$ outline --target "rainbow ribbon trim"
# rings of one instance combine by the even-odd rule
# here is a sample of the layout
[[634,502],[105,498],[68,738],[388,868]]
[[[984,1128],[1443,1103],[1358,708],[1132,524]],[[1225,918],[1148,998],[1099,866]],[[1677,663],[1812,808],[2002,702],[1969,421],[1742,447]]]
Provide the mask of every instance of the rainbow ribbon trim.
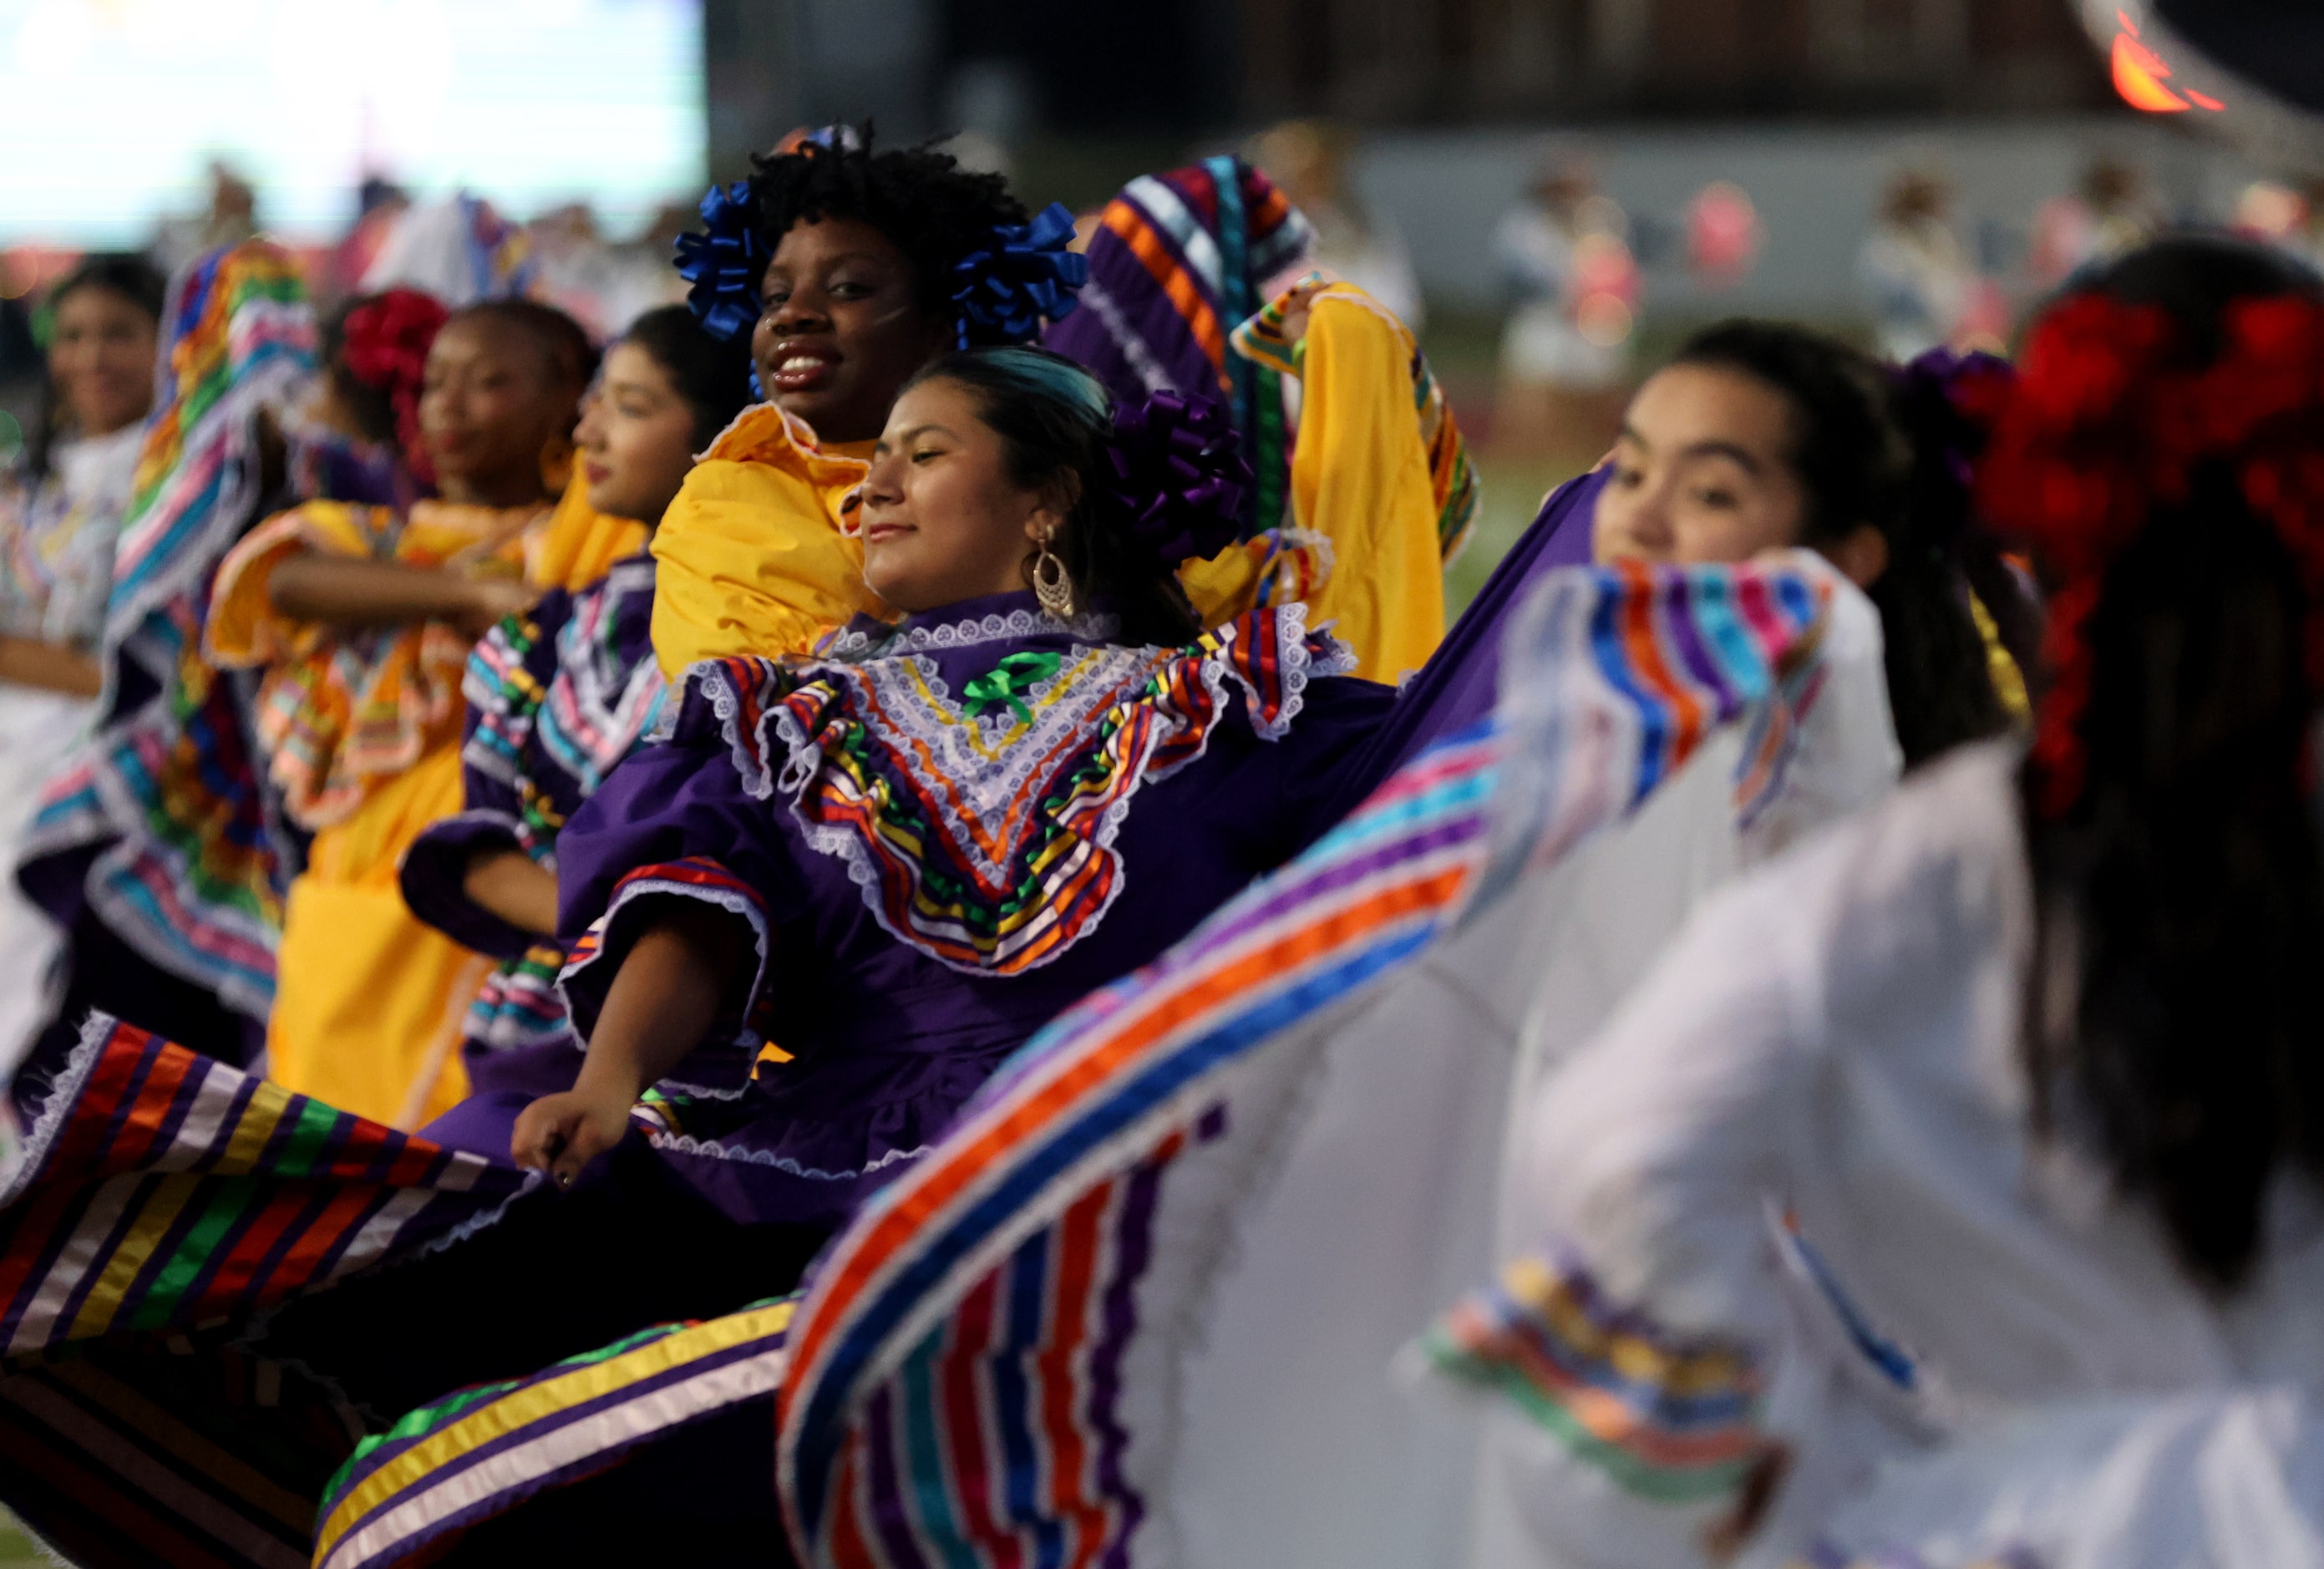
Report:
[[681,740],[722,736],[752,795],[786,794],[811,846],[848,863],[870,909],[891,937],[958,970],[1017,974],[1053,960],[1098,925],[1123,886],[1120,859],[1111,846],[1129,804],[1144,783],[1166,778],[1201,756],[1225,710],[1230,684],[1244,692],[1248,719],[1261,736],[1281,735],[1298,714],[1306,680],[1348,668],[1344,653],[1330,638],[1305,634],[1303,606],[1252,610],[1183,650],[1076,647],[1041,678],[1010,687],[1013,702],[982,718],[942,689],[928,661],[912,657],[797,665],[742,657],[704,663],[688,673],[673,730]]
[[466,1389],[406,1415],[387,1431],[364,1440],[322,1495],[313,1563],[319,1569],[383,1569],[447,1548],[464,1532],[543,1491],[603,1471],[639,1445],[771,1393],[782,1373],[795,1298],[785,1296],[704,1322],[657,1325],[521,1379]]
[[[1207,1263],[1181,1240],[1231,1232],[1232,1182],[1188,1176],[1209,1159],[1241,1160],[1289,1099],[1242,1088],[1299,1076],[1324,1047],[1308,1022],[1405,968],[1490,896],[1497,868],[1554,858],[1636,808],[1713,729],[1771,693],[1776,669],[1812,620],[1733,614],[1740,604],[1821,604],[1813,581],[1764,568],[1720,568],[1554,575],[1530,623],[1531,682],[1562,694],[1554,725],[1536,715],[1447,739],[1399,771],[1361,809],[1291,864],[1235,899],[1159,961],[1076,1006],[1004,1065],[937,1147],[873,1198],[823,1259],[789,1341],[793,1361],[779,1400],[778,1478],[796,1543],[814,1562],[850,1569],[908,1563],[1030,1562],[1076,1569],[1125,1561],[1155,1489],[1167,1484],[1169,1418],[1124,1389],[1125,1369],[1166,1365],[1210,1289]],[[1526,784],[1522,836],[1504,839],[1508,781]],[[1176,1183],[1213,1208],[1176,1207],[1166,1230],[1154,1219]],[[1667,655],[1683,643],[1711,662]],[[1628,624],[1634,640],[1595,635]]]
[[1458,1382],[1498,1393],[1629,1491],[1659,1503],[1684,1503],[1722,1496],[1739,1484],[1764,1446],[1757,1422],[1763,1380],[1748,1351],[1723,1342],[1674,1337],[1609,1302],[1576,1260],[1524,1258],[1507,1265],[1500,1289],[1478,1296],[1448,1312],[1422,1341],[1435,1370]]

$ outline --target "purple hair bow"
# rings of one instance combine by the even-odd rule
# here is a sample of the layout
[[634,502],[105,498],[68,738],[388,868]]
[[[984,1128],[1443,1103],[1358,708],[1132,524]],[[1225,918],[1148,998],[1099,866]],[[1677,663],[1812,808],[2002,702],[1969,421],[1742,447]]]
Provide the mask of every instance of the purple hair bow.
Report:
[[1974,462],[1982,453],[2003,400],[2016,376],[2010,362],[1981,351],[1960,354],[1941,346],[1889,372],[1902,414],[1920,448],[1941,454],[1949,478],[1965,490],[1971,483]]
[[1117,413],[1109,452],[1114,477],[1109,490],[1130,515],[1128,526],[1134,538],[1165,566],[1174,568],[1188,558],[1214,557],[1238,538],[1240,515],[1254,477],[1225,407],[1213,400],[1164,391]]
[[1072,213],[1060,203],[1052,203],[1024,226],[995,225],[989,243],[964,257],[953,269],[959,346],[1028,343],[1039,334],[1044,319],[1054,321],[1069,314],[1078,304],[1075,293],[1087,280],[1087,258],[1068,249],[1074,232]]
[[738,180],[726,187],[712,187],[698,208],[707,233],[682,233],[675,243],[677,270],[689,282],[688,305],[706,331],[720,338],[730,339],[751,330],[763,309],[759,286],[769,256],[758,234],[748,180]]

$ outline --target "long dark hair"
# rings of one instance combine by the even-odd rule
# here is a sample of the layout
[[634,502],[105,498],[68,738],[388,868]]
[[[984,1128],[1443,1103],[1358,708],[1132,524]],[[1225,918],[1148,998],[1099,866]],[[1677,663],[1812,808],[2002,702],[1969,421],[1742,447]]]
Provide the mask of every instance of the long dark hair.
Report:
[[[98,254],[86,257],[49,291],[42,311],[51,316],[70,295],[88,289],[101,289],[127,301],[161,326],[168,284],[162,274],[142,256],[129,254]],[[46,477],[52,466],[55,444],[64,434],[60,401],[52,378],[47,374],[44,356],[42,412],[26,448],[26,474],[36,483]]]
[[1793,324],[1738,318],[1707,328],[1684,343],[1674,362],[1737,371],[1780,392],[1794,410],[1792,465],[1807,499],[1802,544],[1813,548],[1836,543],[1867,524],[1877,529],[1887,546],[1888,566],[1867,592],[1882,616],[1887,687],[1896,734],[1908,766],[2006,727],[2007,715],[1994,688],[1987,650],[1969,605],[1965,486],[1946,474],[1943,444],[1921,423],[1936,413],[1903,392],[1878,361],[1837,340]]
[[751,361],[747,338],[720,338],[706,331],[687,306],[672,304],[641,314],[622,337],[644,351],[660,368],[692,411],[695,451],[705,450],[751,401]]
[[[1026,490],[1056,488],[1069,502],[1068,518],[1054,546],[1070,577],[1075,602],[1119,615],[1122,641],[1173,647],[1189,641],[1203,629],[1170,565],[1162,563],[1133,540],[1121,508],[1104,483],[1112,413],[1110,395],[1090,373],[1058,355],[1026,346],[954,351],[940,356],[915,374],[904,390],[936,379],[959,384],[976,396],[980,419],[1003,441],[1010,480]],[[1028,556],[1025,568],[1029,587],[1033,558]]]
[[[2088,651],[2089,688],[2075,726],[2084,758],[2080,796],[2063,813],[2043,811],[2039,769],[2029,759],[2024,789],[2036,924],[2023,1040],[2041,1125],[2088,1126],[2122,1189],[2154,1204],[2183,1267],[2206,1285],[2227,1290],[2246,1280],[2259,1253],[2267,1188],[2287,1162],[2324,1177],[2324,867],[2308,783],[2311,705],[2303,663],[2304,598],[2297,568],[2275,528],[2254,514],[2224,463],[2197,463],[2184,501],[2153,508],[2135,538],[2107,564],[2080,636]],[[2163,310],[2196,368],[2218,358],[2226,306],[2251,296],[2320,293],[2314,277],[2255,247],[2179,238],[2134,253],[2078,290]]]

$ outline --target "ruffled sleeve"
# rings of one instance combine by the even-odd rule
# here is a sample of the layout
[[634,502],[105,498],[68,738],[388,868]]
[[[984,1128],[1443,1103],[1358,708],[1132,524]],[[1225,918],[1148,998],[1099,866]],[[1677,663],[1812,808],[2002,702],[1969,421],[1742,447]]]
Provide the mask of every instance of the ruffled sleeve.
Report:
[[430,751],[455,739],[461,723],[460,674],[471,645],[453,628],[438,623],[349,634],[282,615],[272,605],[271,575],[285,560],[308,551],[439,566],[463,535],[407,526],[389,509],[316,502],[270,519],[228,554],[219,570],[204,644],[213,661],[226,668],[264,667],[254,725],[287,815],[310,832],[344,821],[359,808],[375,785],[401,777]]
[[561,984],[576,1031],[587,1038],[621,959],[649,923],[654,900],[683,898],[716,908],[750,928],[754,956],[752,975],[671,1083],[694,1093],[732,1096],[742,1091],[764,1040],[765,984],[777,929],[802,918],[807,897],[770,803],[752,798],[736,771],[723,722],[690,679],[673,701],[678,712],[669,737],[625,761],[570,820],[558,838],[560,933],[575,944]]
[[[1439,522],[1452,497],[1441,503],[1422,422],[1431,405],[1416,402],[1417,351],[1408,333],[1384,307],[1351,284],[1332,284],[1313,297],[1305,334],[1286,363],[1269,354],[1263,335],[1238,332],[1237,351],[1299,376],[1301,392],[1300,425],[1291,463],[1291,510],[1296,529],[1328,540],[1333,568],[1309,602],[1313,621],[1331,624],[1358,654],[1357,674],[1391,684],[1425,664],[1444,633],[1442,565],[1448,549]],[[1437,409],[1437,433],[1459,446],[1447,414]],[[1460,518],[1474,509],[1472,479],[1460,499]]]
[[861,462],[819,450],[803,427],[770,404],[746,411],[689,474],[655,534],[651,549],[659,567],[652,634],[658,661],[672,679],[698,661],[743,654],[772,657],[807,651],[822,632],[862,611],[884,612],[862,584],[861,547],[840,531],[841,502],[868,472]]
[[466,894],[465,885],[469,864],[479,854],[495,849],[523,853],[517,817],[508,811],[473,808],[430,825],[405,851],[399,866],[399,884],[406,904],[420,920],[448,936],[462,946],[505,960],[521,958],[540,940],[540,935],[513,925],[474,902]]
[[271,575],[283,561],[309,551],[366,558],[381,554],[393,536],[397,515],[389,508],[315,501],[267,519],[224,557],[214,580],[209,618],[205,630],[206,649],[214,662],[228,668],[252,668],[304,655],[324,639],[323,628],[280,614],[272,605]]
[[[1869,991],[1896,995],[1895,955],[1908,950],[1886,881],[1913,867],[1915,909],[1943,902],[1929,890],[1963,882],[1952,863],[1913,854],[1919,818],[1876,811],[1707,900],[1599,1035],[1557,1067],[1514,1125],[1510,1223],[1533,1244],[1506,1267],[1499,1283],[1447,1313],[1423,1344],[1436,1371],[1490,1399],[1489,1475],[1543,1548],[1560,1562],[1697,1562],[1705,1529],[1731,1515],[1746,1485],[1780,1481],[1763,1527],[1768,1542],[1793,1540],[1882,1442],[1926,1408],[1918,1369],[1861,1314],[1810,1241],[1822,1221],[1844,1232],[1820,1163],[1848,1052],[1885,1047],[1833,1029],[1842,996]],[[1831,955],[1866,954],[1843,975]]]

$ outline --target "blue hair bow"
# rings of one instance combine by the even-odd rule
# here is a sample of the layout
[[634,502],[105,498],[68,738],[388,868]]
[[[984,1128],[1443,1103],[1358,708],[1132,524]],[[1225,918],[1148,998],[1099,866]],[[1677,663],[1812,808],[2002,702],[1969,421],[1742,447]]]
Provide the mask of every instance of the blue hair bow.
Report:
[[1067,249],[1074,232],[1072,213],[1061,203],[1052,203],[1024,226],[995,225],[989,244],[964,257],[953,269],[958,346],[1026,343],[1038,335],[1044,318],[1053,322],[1069,314],[1079,303],[1074,295],[1089,276],[1087,258]]
[[698,208],[707,233],[682,233],[675,241],[676,268],[689,283],[688,305],[706,330],[717,337],[730,339],[751,330],[763,309],[758,287],[769,257],[758,234],[748,180],[739,180],[724,187],[713,186]]

